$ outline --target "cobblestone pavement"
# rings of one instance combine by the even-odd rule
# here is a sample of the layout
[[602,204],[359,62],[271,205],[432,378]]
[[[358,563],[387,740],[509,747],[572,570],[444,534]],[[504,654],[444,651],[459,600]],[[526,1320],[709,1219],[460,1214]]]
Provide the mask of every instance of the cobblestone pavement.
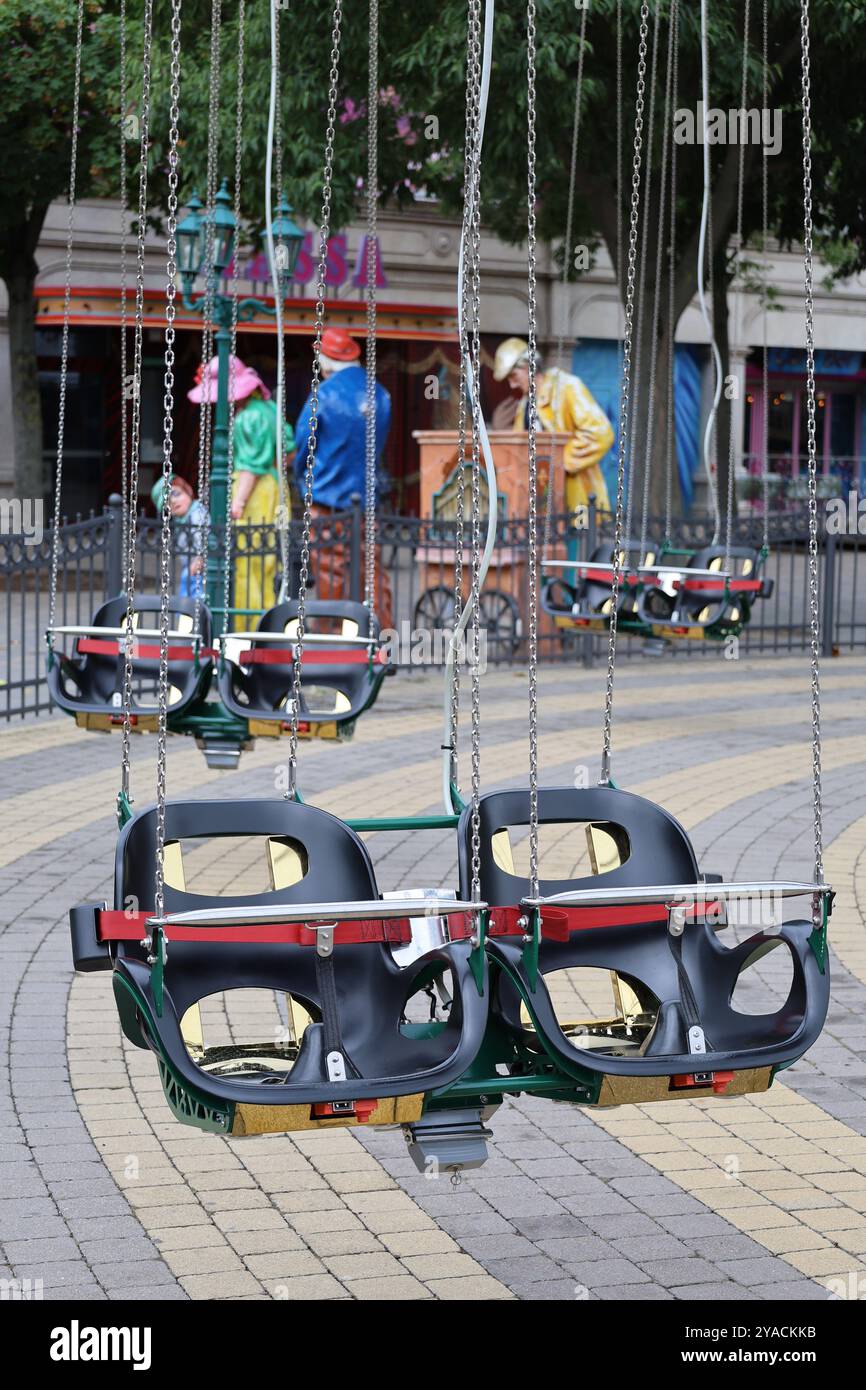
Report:
[[[80,732],[55,717],[0,732],[0,1021],[4,1039],[0,1093],[0,1279],[41,1280],[45,1297],[196,1299],[827,1299],[829,1279],[866,1290],[866,661],[846,658],[827,664],[824,675],[826,875],[839,892],[832,922],[833,994],[827,1028],[816,1048],[761,1097],[588,1110],[536,1099],[510,1101],[495,1115],[489,1163],[456,1187],[418,1175],[398,1132],[356,1130],[229,1141],[175,1124],[164,1102],[151,1056],[123,1043],[106,975],[72,976],[66,920],[69,904],[106,897],[112,874],[119,740]],[[744,879],[811,873],[809,698],[804,659],[628,664],[618,678],[613,770],[620,784],[653,797],[685,823],[705,868]],[[390,680],[350,746],[306,745],[300,751],[306,798],[346,816],[428,811],[438,807],[439,678],[413,675]],[[579,765],[597,770],[603,672],[560,668],[542,672],[540,751],[544,781],[570,784]],[[526,673],[493,671],[483,682],[483,782],[487,788],[526,778]],[[210,773],[196,748],[174,739],[169,752],[169,795],[247,797],[273,794],[283,749],[259,744],[236,773]],[[456,855],[450,834],[370,836],[381,888],[454,884]],[[133,789],[140,806],[153,798],[155,740],[143,737],[134,744]],[[251,1005],[239,996],[207,1005],[204,1019],[240,1035]],[[786,984],[779,951],[756,966],[751,994],[778,997]],[[214,872],[213,858],[197,850],[201,874]],[[225,872],[236,886],[245,866]]]

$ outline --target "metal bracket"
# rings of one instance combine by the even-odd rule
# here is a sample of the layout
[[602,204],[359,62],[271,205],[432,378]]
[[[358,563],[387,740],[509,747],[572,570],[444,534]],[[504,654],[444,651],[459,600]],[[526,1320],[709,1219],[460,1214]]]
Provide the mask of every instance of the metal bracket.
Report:
[[345,1059],[339,1051],[332,1051],[326,1055],[326,1065],[329,1081],[333,1082],[346,1081]]
[[322,958],[329,958],[333,954],[334,944],[334,932],[337,924],[335,922],[322,925],[318,924],[315,925],[317,955]]
[[687,905],[682,904],[678,905],[672,903],[669,908],[668,930],[671,935],[677,937],[682,935],[684,931],[686,923],[688,910]]
[[706,1044],[704,1032],[700,1025],[695,1025],[689,1028],[688,1033],[689,1052],[692,1054],[702,1054],[706,1053]]

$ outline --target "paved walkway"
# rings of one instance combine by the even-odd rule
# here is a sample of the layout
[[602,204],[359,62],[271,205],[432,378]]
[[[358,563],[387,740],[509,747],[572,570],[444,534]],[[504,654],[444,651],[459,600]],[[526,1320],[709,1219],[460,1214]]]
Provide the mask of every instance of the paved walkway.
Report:
[[[80,733],[55,717],[0,732],[0,1019],[5,1041],[0,1089],[0,1280],[41,1280],[45,1298],[290,1299],[827,1299],[828,1289],[866,1290],[866,661],[847,657],[826,666],[824,679],[827,876],[839,892],[833,920],[833,998],[827,1028],[817,1047],[763,1097],[590,1110],[524,1097],[494,1115],[490,1162],[457,1186],[419,1176],[398,1133],[356,1130],[239,1140],[201,1134],[170,1119],[150,1055],[126,1046],[119,1031],[108,976],[72,976],[65,918],[70,903],[107,897],[112,874],[118,739]],[[809,875],[811,856],[807,681],[803,658],[760,661],[629,663],[619,676],[613,769],[620,784],[658,799],[685,824],[705,867],[738,878]],[[440,683],[434,677],[406,676],[387,682],[380,703],[345,749],[316,743],[302,747],[302,782],[307,799],[347,816],[437,809]],[[570,784],[581,764],[597,775],[602,672],[557,669],[543,672],[541,757],[544,781]],[[526,674],[501,671],[484,679],[483,784],[519,783],[526,767]],[[235,773],[210,773],[196,749],[178,739],[169,745],[170,795],[273,795],[283,749],[261,743]],[[450,834],[371,836],[380,887],[454,883],[456,862]],[[236,992],[207,1006],[204,1021],[238,1039],[253,1022],[254,1001]],[[153,799],[155,743],[144,737],[134,745],[133,790],[140,805]],[[780,996],[786,983],[779,951],[756,967],[751,998]],[[220,865],[195,849],[190,862],[203,883]],[[222,865],[223,883],[238,884],[251,865],[241,859]],[[571,982],[578,996],[595,1002],[591,983]]]

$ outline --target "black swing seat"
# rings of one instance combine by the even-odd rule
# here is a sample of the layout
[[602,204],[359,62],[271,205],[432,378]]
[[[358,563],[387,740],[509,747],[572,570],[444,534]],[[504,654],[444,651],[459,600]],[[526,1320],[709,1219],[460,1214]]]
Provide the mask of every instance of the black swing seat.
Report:
[[[481,1046],[487,1020],[486,971],[482,952],[477,983],[469,962],[473,947],[465,904],[444,901],[427,908],[462,922],[464,938],[435,946],[402,965],[395,957],[396,943],[409,940],[410,914],[421,915],[417,899],[381,899],[366,846],[347,825],[319,808],[284,800],[169,802],[166,808],[166,865],[165,918],[166,958],[161,986],[147,952],[157,949],[146,913],[124,927],[121,911],[109,914],[90,904],[71,911],[73,956],[77,970],[114,969],[115,991],[124,1031],[134,1044],[152,1048],[174,1087],[213,1106],[341,1106],[382,1097],[416,1097],[420,1114],[420,1094],[454,1081],[467,1069]],[[201,999],[239,987],[276,991],[311,1017],[292,1050],[272,1066],[273,1039],[233,1065],[215,1067],[206,1050],[193,1057],[184,1039],[184,1017]],[[282,878],[287,886],[241,898],[205,896],[179,887],[184,841],[227,836],[257,837],[271,865],[271,883]],[[117,844],[115,879],[115,906],[153,901],[156,848],[156,808],[148,808],[127,822]],[[448,976],[452,1000],[446,1021],[412,1027],[405,1018],[406,1003],[430,982]],[[274,854],[294,866],[289,874],[274,875]],[[335,1075],[330,1056],[339,1051],[345,1080]],[[284,1121],[277,1129],[308,1126]]]
[[[122,594],[100,606],[89,628],[55,628],[55,638],[74,639],[76,651],[70,657],[53,648],[47,676],[49,692],[53,703],[74,716],[84,727],[109,729],[123,725],[124,642],[128,599]],[[212,620],[208,608],[200,602],[198,639],[193,636],[197,605],[193,598],[169,597],[169,717],[178,714],[208,693],[212,672]],[[160,597],[136,596],[133,617],[136,633],[132,664],[133,690],[130,712],[133,726],[139,730],[156,728],[158,703]]]
[[[562,625],[602,625],[610,620],[612,573],[615,551],[614,542],[604,542],[595,547],[587,561],[577,562],[573,567],[570,562],[542,562],[548,571],[542,578],[541,608]],[[623,580],[620,588],[617,613],[619,617],[629,617],[636,611],[636,586],[630,582],[629,575],[636,573],[642,559],[640,542],[629,539],[621,545],[624,563]],[[653,554],[649,551],[644,560],[647,565],[653,564]],[[554,569],[561,570],[561,574],[549,572]]]
[[[801,1056],[817,1039],[827,1013],[830,971],[812,947],[812,920],[793,921],[728,948],[722,945],[705,908],[724,887],[701,878],[692,846],[683,828],[663,809],[636,795],[612,788],[552,788],[539,790],[539,825],[585,826],[588,873],[580,878],[540,880],[541,920],[537,984],[534,990],[527,966],[526,947],[519,934],[495,935],[497,910],[522,906],[523,931],[530,914],[528,878],[515,871],[506,828],[524,833],[529,823],[529,793],[525,790],[495,792],[480,799],[481,893],[491,907],[491,933],[486,942],[492,970],[491,1016],[526,1044],[537,1038],[564,1068],[616,1077],[672,1077],[691,1085],[699,1073],[710,1086],[713,1074],[779,1067]],[[615,998],[628,994],[630,1019],[608,1020],[599,1027],[559,1022],[545,979],[553,972],[590,966],[613,972]],[[737,1012],[730,1003],[740,973],[773,948],[789,951],[794,977],[785,1003],[774,1013],[750,1015]],[[471,811],[465,811],[458,831],[461,886],[471,882]],[[666,885],[678,885],[671,898],[686,903],[681,935],[671,934]],[[706,1053],[691,1051],[689,1029],[697,1025],[703,1031]],[[689,885],[693,897],[707,902],[690,912]],[[521,1005],[534,1021],[534,1031],[521,1015]],[[773,885],[743,885],[755,892]],[[791,885],[775,885],[780,896]],[[808,895],[809,885],[794,885]]]
[[[350,736],[357,718],[375,702],[384,678],[392,670],[378,641],[378,623],[365,604],[348,601],[307,600],[305,607],[305,632],[303,646],[299,717],[301,732],[336,738]],[[240,650],[237,644],[238,634],[227,633],[218,677],[220,698],[225,707],[249,722],[251,735],[278,737],[290,730],[292,714],[293,658],[298,620],[298,602],[291,599],[265,612],[256,631],[241,637]]]
[[673,627],[700,628],[704,629],[721,625],[727,630],[736,631],[749,619],[753,603],[758,599],[772,595],[774,580],[760,574],[762,559],[760,550],[747,546],[732,546],[727,558],[725,546],[711,545],[696,551],[689,557],[679,573],[676,565],[671,565],[671,575],[667,582],[645,587],[638,597],[638,614],[645,623],[668,623]]

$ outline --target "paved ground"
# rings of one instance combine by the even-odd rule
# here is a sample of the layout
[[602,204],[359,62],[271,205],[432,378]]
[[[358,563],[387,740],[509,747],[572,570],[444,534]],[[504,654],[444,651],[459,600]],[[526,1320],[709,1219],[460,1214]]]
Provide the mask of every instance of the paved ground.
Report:
[[[45,1298],[700,1299],[828,1298],[828,1289],[866,1296],[866,735],[863,659],[845,658],[827,665],[824,682],[827,875],[839,892],[833,923],[833,998],[826,1033],[813,1052],[761,1098],[590,1110],[522,1099],[496,1113],[490,1163],[456,1187],[418,1175],[398,1133],[354,1131],[231,1141],[177,1125],[166,1108],[151,1057],[123,1044],[106,976],[72,976],[65,917],[70,903],[107,896],[112,872],[118,740],[79,733],[54,717],[0,733],[0,1020],[5,1042],[0,1090],[0,1280],[41,1280]],[[613,772],[621,784],[653,796],[680,818],[692,835],[704,868],[743,878],[810,874],[809,702],[804,661],[628,664],[619,677]],[[319,744],[302,748],[302,781],[307,798],[345,815],[436,809],[439,687],[434,679],[407,676],[387,683],[379,705],[346,749]],[[602,673],[558,669],[543,674],[541,756],[545,781],[570,783],[581,763],[597,775]],[[484,682],[483,780],[487,787],[521,780],[526,763],[525,674],[492,672]],[[198,751],[177,739],[170,746],[170,794],[255,796],[274,792],[281,750],[259,745],[237,773],[209,773]],[[381,888],[454,883],[455,857],[450,835],[371,838]],[[239,1039],[252,1021],[253,1002],[242,996],[209,1004],[204,1022]],[[744,1006],[781,995],[785,982],[778,951],[761,963]],[[153,798],[154,741],[145,737],[135,745],[134,792],[140,805]],[[593,982],[573,980],[573,995],[595,1003]],[[196,850],[195,873],[214,875],[213,857]],[[250,866],[241,862],[222,877],[236,883]]]

